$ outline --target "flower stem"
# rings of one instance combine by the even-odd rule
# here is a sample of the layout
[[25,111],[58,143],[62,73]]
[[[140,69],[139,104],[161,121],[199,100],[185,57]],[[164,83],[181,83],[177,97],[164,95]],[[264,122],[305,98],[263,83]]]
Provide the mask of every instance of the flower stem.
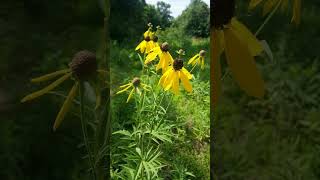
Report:
[[197,61],[193,66],[193,67],[190,71],[191,74],[192,72],[197,65],[198,63]]
[[89,158],[89,163],[91,167],[92,172],[94,179],[95,180],[96,180],[95,167],[93,161],[92,153],[90,147],[88,137],[87,126],[87,122],[85,121],[84,104],[84,86],[83,82],[80,82],[79,90],[80,98],[80,111],[81,123],[83,136],[85,145]]
[[269,21],[273,16],[279,7],[281,3],[281,2],[280,0],[277,4],[277,5],[273,10],[268,16],[265,20],[260,26],[256,32],[255,35],[256,36],[259,34],[264,27]]

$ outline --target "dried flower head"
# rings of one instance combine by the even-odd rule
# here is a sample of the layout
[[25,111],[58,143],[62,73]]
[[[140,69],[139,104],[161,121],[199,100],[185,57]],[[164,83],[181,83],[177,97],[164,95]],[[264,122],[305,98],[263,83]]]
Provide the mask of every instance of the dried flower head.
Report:
[[175,61],[174,59],[173,66],[174,70],[177,71],[181,69],[182,69],[183,65],[183,60],[181,59],[176,59]]
[[95,54],[91,52],[86,50],[82,50],[82,51],[77,52],[74,56],[71,63],[69,65],[71,69],[73,75],[77,78],[81,80],[84,80],[90,77],[96,73],[97,69],[97,63],[96,56]]

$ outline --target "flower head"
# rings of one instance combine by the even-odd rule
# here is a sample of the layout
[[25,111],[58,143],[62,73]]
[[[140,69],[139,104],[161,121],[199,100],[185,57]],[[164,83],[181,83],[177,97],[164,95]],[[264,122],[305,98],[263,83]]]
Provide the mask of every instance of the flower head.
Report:
[[144,38],[148,37],[147,36],[151,37],[152,33],[152,29],[153,27],[152,23],[148,23],[148,28],[146,32],[144,32]]
[[207,51],[201,50],[200,52],[191,58],[188,62],[188,64],[192,64],[193,66],[200,65],[201,65],[201,69],[204,69],[204,60],[206,52]]
[[156,59],[157,55],[159,58],[159,62],[157,66],[156,65],[156,70],[162,69],[163,74],[164,73],[168,67],[170,65],[173,63],[173,59],[170,53],[169,52],[169,44],[166,42],[164,42],[158,47],[153,48],[149,54],[147,56],[145,62],[145,64],[147,64],[152,61]]
[[85,50],[81,51],[79,51],[79,52],[75,54],[70,64],[69,65],[72,72],[75,77],[82,80],[89,78],[97,72],[97,66],[96,55],[93,53],[89,51]]
[[120,94],[124,92],[129,91],[131,87],[131,90],[128,97],[126,102],[128,103],[135,92],[139,94],[140,96],[141,94],[140,88],[145,89],[143,90],[149,91],[151,87],[141,82],[141,79],[137,77],[134,77],[132,81],[124,85],[122,85],[120,86],[121,90],[120,90],[115,94]]
[[[249,5],[249,9],[252,9],[259,5],[263,3],[263,16],[264,16],[272,11],[273,9],[276,10],[280,7],[281,7],[282,11],[289,7],[289,0],[251,0]],[[296,23],[294,24],[298,25],[300,24],[301,14],[301,0],[290,0],[290,2],[294,2],[292,4],[292,15],[291,22]]]
[[175,52],[180,56],[184,56],[185,55],[185,51],[182,49],[178,49],[180,50]]
[[148,34],[148,36],[144,36],[144,40],[140,42],[138,46],[134,49],[137,50],[135,51],[140,50],[141,53],[145,53],[146,54],[150,52],[150,50],[154,48],[154,44],[152,40],[151,42],[151,38]]
[[241,88],[250,95],[257,97],[262,97],[264,94],[264,83],[257,69],[254,61],[254,57],[262,52],[263,49],[261,44],[251,32],[241,23],[234,18],[234,0],[221,0],[213,2],[213,20],[211,25],[212,29],[211,41],[213,41],[211,71],[212,69],[212,83],[213,89],[212,100],[214,104],[216,104],[221,90],[221,74],[220,57],[223,52],[225,52],[227,62],[232,73]]
[[183,86],[187,92],[192,92],[192,86],[189,80],[192,79],[192,75],[183,67],[183,60],[181,59],[176,59],[175,61],[174,59],[172,66],[169,66],[168,70],[163,74],[159,81],[159,83],[164,89],[166,91],[170,89],[171,89],[174,94],[178,94],[179,93],[179,89],[180,79],[183,85]]
[[[76,95],[81,82],[88,80],[94,77],[98,73],[100,74],[105,72],[102,70],[97,70],[97,66],[96,57],[94,53],[85,50],[79,52],[75,54],[70,65],[69,69],[60,70],[43,76],[37,78],[31,79],[31,82],[36,83],[42,82],[46,81],[51,80],[59,76],[62,76],[56,80],[52,83],[46,87],[40,90],[30,94],[24,97],[21,101],[22,103],[28,101],[32,100],[45,94],[49,92],[55,88],[68,79],[73,78],[75,82],[63,104],[58,114],[54,123],[53,129],[56,130],[59,126],[64,118],[68,110],[69,110]],[[98,92],[96,92],[97,97],[96,102],[96,108],[100,102],[100,96]]]

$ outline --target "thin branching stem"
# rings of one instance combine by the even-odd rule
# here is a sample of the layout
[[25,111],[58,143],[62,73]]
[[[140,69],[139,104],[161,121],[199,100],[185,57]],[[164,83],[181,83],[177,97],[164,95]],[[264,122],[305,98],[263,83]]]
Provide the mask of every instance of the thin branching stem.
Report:
[[84,103],[84,86],[83,82],[80,82],[79,90],[80,98],[80,115],[82,130],[84,142],[89,158],[89,163],[91,167],[94,180],[96,180],[95,167],[93,162],[94,162],[92,154],[89,143],[88,137],[87,126],[87,122],[85,120]]
[[268,16],[265,20],[260,26],[256,32],[255,35],[256,36],[260,33],[265,26],[270,20],[273,16],[277,10],[279,8],[282,1],[279,1],[276,6],[273,10]]

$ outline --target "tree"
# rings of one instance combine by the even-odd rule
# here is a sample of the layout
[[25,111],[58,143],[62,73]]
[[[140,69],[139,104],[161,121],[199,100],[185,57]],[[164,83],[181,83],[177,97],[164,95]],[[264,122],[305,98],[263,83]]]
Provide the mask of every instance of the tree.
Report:
[[171,13],[170,9],[171,5],[166,3],[162,1],[158,2],[157,1],[157,6],[156,10],[157,10],[160,16],[160,23],[162,27],[168,27],[170,26],[173,19],[174,18],[170,15]]
[[199,37],[208,37],[210,33],[209,32],[210,14],[210,10],[207,4],[201,0],[192,0],[190,4],[174,22],[174,26],[176,26],[183,29],[183,31],[189,35]]

